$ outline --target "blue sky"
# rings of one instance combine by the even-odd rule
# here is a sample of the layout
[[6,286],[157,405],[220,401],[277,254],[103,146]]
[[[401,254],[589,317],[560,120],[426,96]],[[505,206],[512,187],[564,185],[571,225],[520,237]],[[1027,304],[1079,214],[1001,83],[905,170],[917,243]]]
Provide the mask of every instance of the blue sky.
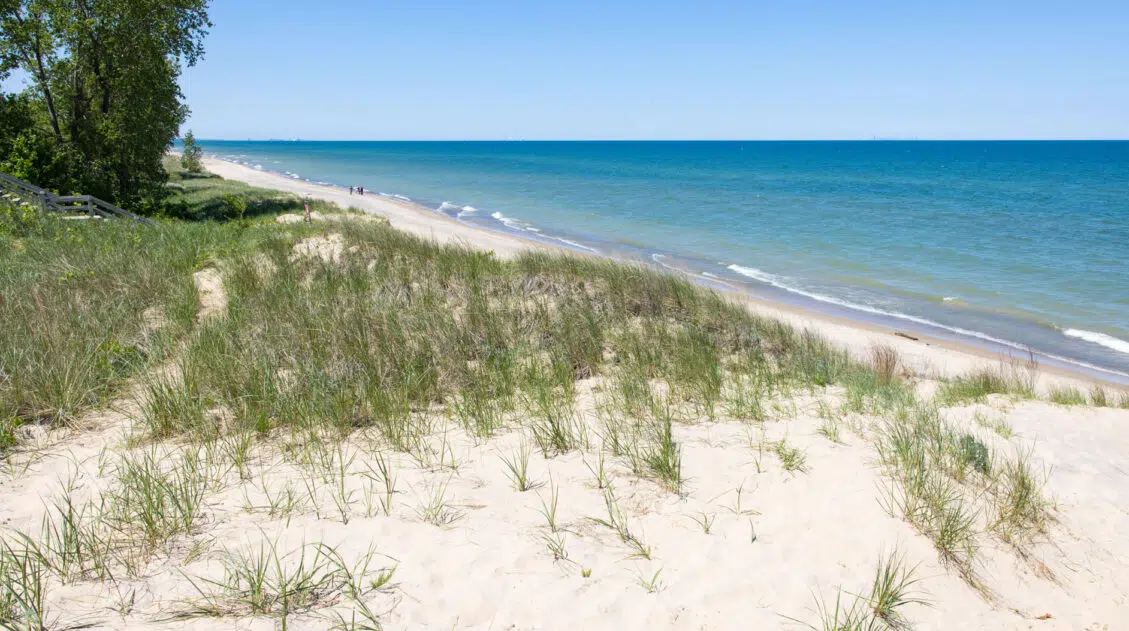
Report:
[[1068,2],[991,0],[818,2],[781,0],[777,2],[503,1],[220,0],[214,3],[206,59],[184,74],[183,89],[193,113],[189,126],[203,138],[411,139],[664,138],[820,139],[890,137],[949,138],[1129,138],[1129,2],[1075,0]]

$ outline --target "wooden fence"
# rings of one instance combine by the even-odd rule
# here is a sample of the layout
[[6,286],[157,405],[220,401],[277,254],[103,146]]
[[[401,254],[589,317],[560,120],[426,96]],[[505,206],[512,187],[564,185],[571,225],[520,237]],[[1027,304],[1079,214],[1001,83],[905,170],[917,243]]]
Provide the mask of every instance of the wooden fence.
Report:
[[99,219],[122,218],[128,219],[149,225],[155,225],[151,220],[144,218],[90,195],[68,196],[61,196],[6,174],[0,172],[0,197],[17,206],[32,206],[43,212],[52,212],[65,213],[68,218],[86,218]]

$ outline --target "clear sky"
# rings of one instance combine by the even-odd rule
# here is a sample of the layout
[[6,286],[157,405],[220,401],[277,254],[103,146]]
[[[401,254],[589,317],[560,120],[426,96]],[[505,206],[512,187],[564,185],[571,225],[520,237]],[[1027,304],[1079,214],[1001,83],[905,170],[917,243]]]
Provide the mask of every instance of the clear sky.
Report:
[[1129,138],[1129,0],[957,0],[753,1],[477,0],[217,0],[205,60],[184,75],[183,89],[193,113],[189,125],[201,138],[438,139],[738,138],[742,139],[937,138]]

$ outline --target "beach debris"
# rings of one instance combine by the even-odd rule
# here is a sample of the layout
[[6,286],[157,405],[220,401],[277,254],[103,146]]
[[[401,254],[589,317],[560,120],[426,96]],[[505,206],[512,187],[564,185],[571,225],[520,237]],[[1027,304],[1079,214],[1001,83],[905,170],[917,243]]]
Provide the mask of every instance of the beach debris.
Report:
[[920,341],[918,337],[913,336],[907,333],[900,331],[895,331],[893,335],[900,337],[913,341]]

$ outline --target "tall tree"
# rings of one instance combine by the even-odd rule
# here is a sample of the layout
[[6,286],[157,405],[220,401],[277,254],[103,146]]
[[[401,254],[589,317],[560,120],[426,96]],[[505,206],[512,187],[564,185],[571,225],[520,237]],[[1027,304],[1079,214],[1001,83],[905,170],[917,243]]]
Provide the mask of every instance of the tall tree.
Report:
[[[194,65],[203,53],[202,43],[209,27],[207,0],[0,0],[0,78],[19,67],[30,81],[25,95],[35,106],[34,124],[21,131],[7,156],[0,155],[3,168],[25,171],[17,174],[42,178],[35,183],[67,193],[77,189],[123,203],[143,206],[155,202],[165,178],[160,159],[173,142],[188,112],[177,84],[182,67]],[[31,167],[54,163],[54,170]],[[66,174],[59,174],[59,165],[65,165]]]

